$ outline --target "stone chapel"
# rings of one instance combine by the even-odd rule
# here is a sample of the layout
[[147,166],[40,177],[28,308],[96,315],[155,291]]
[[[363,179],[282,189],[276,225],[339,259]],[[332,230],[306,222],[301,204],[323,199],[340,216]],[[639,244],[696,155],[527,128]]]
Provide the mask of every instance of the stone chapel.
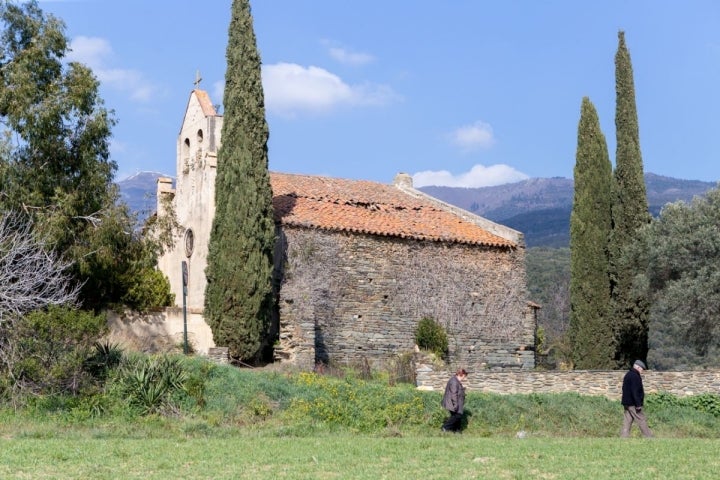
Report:
[[[525,244],[521,233],[445,203],[413,188],[411,176],[399,173],[392,184],[288,173],[270,172],[277,237],[275,261],[278,313],[276,321],[275,360],[311,369],[319,362],[349,365],[359,361],[380,364],[415,348],[414,328],[423,317],[432,317],[445,327],[450,341],[449,362],[477,371],[482,369],[501,370],[532,369],[535,365],[535,305],[528,301],[525,268]],[[204,90],[196,89],[191,92],[177,141],[177,179],[159,178],[157,186],[157,215],[167,215],[170,206],[183,230],[172,249],[159,258],[159,267],[169,278],[177,304],[166,313],[174,316],[183,305],[183,261],[187,268],[187,294],[185,299],[194,350],[202,353],[213,347],[212,334],[202,318],[208,245],[214,210],[214,186],[223,119]]]

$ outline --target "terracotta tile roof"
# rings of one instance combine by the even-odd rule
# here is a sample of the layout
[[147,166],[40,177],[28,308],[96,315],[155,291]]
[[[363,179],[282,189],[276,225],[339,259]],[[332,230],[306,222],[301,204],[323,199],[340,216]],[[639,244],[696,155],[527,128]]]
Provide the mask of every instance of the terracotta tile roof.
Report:
[[367,181],[271,172],[270,176],[273,193],[273,202],[276,219],[285,225],[423,240],[504,247],[517,247],[516,243],[494,234],[427,199],[417,198],[392,185]]

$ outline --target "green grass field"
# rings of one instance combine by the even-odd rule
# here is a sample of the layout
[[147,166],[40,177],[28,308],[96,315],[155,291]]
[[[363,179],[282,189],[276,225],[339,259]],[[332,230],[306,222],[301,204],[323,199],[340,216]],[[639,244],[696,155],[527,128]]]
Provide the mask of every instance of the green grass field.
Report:
[[444,434],[438,430],[445,414],[439,406],[440,392],[421,392],[406,384],[388,385],[387,376],[364,381],[350,374],[342,378],[294,372],[267,372],[212,366],[191,359],[187,365],[193,387],[177,392],[156,413],[140,414],[138,405],[124,397],[129,391],[110,386],[103,392],[90,397],[35,397],[18,409],[0,409],[0,479],[402,479],[684,479],[703,479],[720,477],[720,429],[720,396],[680,399],[664,394],[649,396],[645,411],[657,438],[618,439],[623,413],[618,401],[574,394],[538,395],[494,395],[469,392],[467,398],[468,421],[463,434]]
[[720,442],[708,439],[654,439],[650,440],[606,438],[530,438],[520,439],[471,437],[464,435],[388,438],[360,435],[334,434],[312,437],[273,437],[254,435],[225,438],[186,438],[170,435],[164,438],[112,438],[98,431],[96,437],[64,432],[68,437],[52,438],[5,438],[0,444],[0,479],[234,479],[238,478],[259,479],[476,479],[717,479],[720,464],[717,454]]

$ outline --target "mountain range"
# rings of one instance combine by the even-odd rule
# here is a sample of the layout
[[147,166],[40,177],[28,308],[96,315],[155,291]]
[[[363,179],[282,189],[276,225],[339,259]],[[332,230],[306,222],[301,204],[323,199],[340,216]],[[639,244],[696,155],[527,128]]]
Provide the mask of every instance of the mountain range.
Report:
[[[564,247],[569,246],[569,227],[574,193],[573,180],[561,177],[534,178],[514,183],[488,187],[468,188],[429,186],[418,189],[439,199],[524,233],[527,246]],[[656,217],[664,205],[671,202],[680,201],[690,202],[695,196],[701,195],[718,185],[716,183],[692,180],[686,180],[646,173],[645,180],[649,210]]]
[[[527,247],[567,247],[569,243],[569,225],[573,199],[573,180],[561,177],[534,178],[518,182],[496,186],[472,188],[433,186],[419,187],[420,190],[439,199],[493,221],[524,232]],[[665,204],[679,200],[688,202],[718,185],[713,182],[686,180],[646,173],[645,180],[649,207],[652,214],[657,215]],[[154,212],[156,204],[156,181],[159,176],[173,177],[156,172],[140,172],[118,182],[122,198],[141,221]]]

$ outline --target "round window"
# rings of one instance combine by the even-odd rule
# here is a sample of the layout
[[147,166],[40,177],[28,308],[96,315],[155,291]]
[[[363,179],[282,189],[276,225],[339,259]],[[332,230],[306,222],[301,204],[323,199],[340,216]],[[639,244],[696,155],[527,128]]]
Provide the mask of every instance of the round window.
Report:
[[185,233],[184,244],[185,242],[185,253],[188,258],[192,255],[194,248],[194,233],[192,229],[187,229]]

